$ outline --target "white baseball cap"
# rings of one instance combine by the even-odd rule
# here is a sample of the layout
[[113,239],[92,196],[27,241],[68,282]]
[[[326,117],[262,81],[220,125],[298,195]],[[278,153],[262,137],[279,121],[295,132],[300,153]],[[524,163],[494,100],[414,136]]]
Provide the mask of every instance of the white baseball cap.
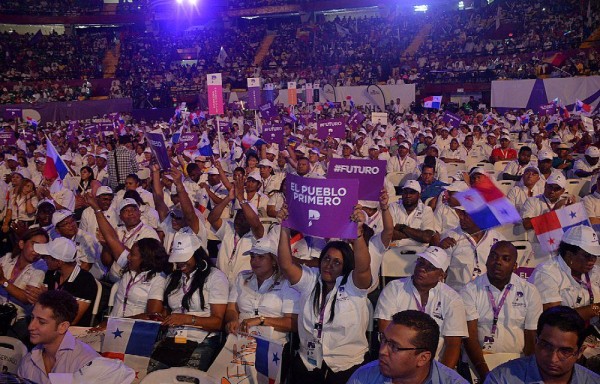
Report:
[[560,186],[563,190],[566,186],[566,181],[565,176],[559,173],[554,173],[550,175],[546,181],[546,184],[551,184]]
[[272,241],[265,237],[256,241],[249,250],[243,253],[243,255],[260,254],[265,254],[270,253],[276,256],[277,252],[277,245]]
[[597,234],[591,227],[584,225],[578,225],[580,226],[575,226],[569,229],[563,234],[562,241],[568,244],[578,246],[586,252],[596,256],[600,256],[600,245]]
[[139,208],[139,206],[135,200],[131,198],[126,198],[122,200],[119,205],[119,212],[120,212],[126,207],[130,205],[133,205]]
[[255,170],[248,174],[247,178],[251,178],[254,179],[254,180],[262,183],[262,179],[259,171],[255,169]]
[[414,180],[407,180],[402,187],[402,189],[411,189],[419,193],[421,193],[422,190],[420,185],[418,181]]
[[450,192],[460,192],[465,191],[470,188],[469,187],[464,181],[454,181],[449,185],[444,187],[444,189]]
[[595,158],[599,158],[600,156],[600,149],[594,146],[591,146],[587,148],[585,152],[585,155]]
[[[270,167],[274,169],[276,167],[274,163],[271,161],[267,159],[263,159],[258,163],[259,167],[263,166],[264,167]],[[259,181],[261,181],[260,179]]]
[[60,260],[64,262],[74,262],[76,259],[77,250],[76,245],[74,242],[64,237],[59,237],[47,243],[37,243],[32,246],[35,252],[41,255],[49,255],[55,259]]
[[272,154],[274,155],[278,155],[279,151],[275,146],[271,146],[266,149],[266,153]]
[[444,249],[434,246],[430,246],[422,252],[416,255],[428,261],[436,267],[441,269],[445,272],[448,268],[450,263],[450,258]]
[[58,210],[53,213],[52,220],[52,225],[56,226],[61,222],[67,218],[73,216],[73,212],[69,211],[71,210],[61,209],[63,210]]
[[217,168],[213,166],[209,168],[207,173],[209,174],[207,175],[219,175],[219,172]]
[[186,262],[192,257],[196,250],[202,246],[201,242],[197,235],[190,233],[185,233],[177,232],[174,237],[171,250],[168,261],[172,263]]
[[106,186],[102,186],[97,189],[95,196],[99,196],[105,194],[109,194],[113,195],[114,194],[112,189],[110,187]]
[[551,151],[547,150],[541,150],[543,151],[539,151],[537,156],[538,160],[538,161],[551,160],[554,158],[554,154]]

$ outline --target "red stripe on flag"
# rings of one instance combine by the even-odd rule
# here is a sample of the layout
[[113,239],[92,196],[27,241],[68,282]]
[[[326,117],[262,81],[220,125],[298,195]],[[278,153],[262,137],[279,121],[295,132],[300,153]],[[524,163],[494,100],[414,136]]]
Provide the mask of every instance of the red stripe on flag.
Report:
[[46,157],[46,163],[43,171],[43,175],[46,179],[50,179],[49,180],[58,178],[58,172],[55,164],[53,159],[50,157]]
[[486,202],[491,202],[498,199],[505,197],[501,190],[499,190],[491,180],[486,176],[481,179],[473,188],[479,191],[479,192]]
[[104,357],[113,359],[117,359],[123,361],[124,361],[125,354],[124,353],[108,352],[103,352],[102,355]]
[[532,217],[531,222],[534,228],[536,235],[537,235],[552,231],[562,228],[560,221],[557,216],[555,211],[551,211],[547,213],[533,218]]

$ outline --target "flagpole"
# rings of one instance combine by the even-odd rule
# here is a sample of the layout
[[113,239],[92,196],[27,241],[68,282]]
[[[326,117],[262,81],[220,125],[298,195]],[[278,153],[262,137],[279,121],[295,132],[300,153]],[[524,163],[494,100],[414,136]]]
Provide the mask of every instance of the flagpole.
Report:
[[217,137],[218,143],[219,157],[220,159],[222,155],[221,150],[221,139],[220,122],[220,118],[221,117],[217,116]]

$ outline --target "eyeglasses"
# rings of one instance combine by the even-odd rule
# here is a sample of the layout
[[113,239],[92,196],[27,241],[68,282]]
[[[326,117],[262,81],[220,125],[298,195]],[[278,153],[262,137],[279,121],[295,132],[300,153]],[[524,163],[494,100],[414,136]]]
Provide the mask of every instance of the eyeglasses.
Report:
[[556,351],[557,356],[560,361],[564,361],[577,355],[580,349],[576,349],[567,347],[556,347],[552,344],[542,339],[538,338],[536,343],[541,352],[548,355],[552,355]]
[[393,353],[398,353],[402,351],[427,350],[426,349],[428,348],[420,347],[409,347],[411,348],[397,346],[399,345],[398,344],[391,340],[387,339],[384,333],[383,332],[379,332],[378,334],[378,338],[381,345],[387,347]]
[[338,267],[342,266],[343,264],[343,262],[338,259],[332,257],[328,255],[325,255],[323,258],[322,263],[332,264],[333,266]]
[[181,216],[179,216],[174,213],[170,213],[169,215],[172,219],[179,220],[183,220],[183,217]]

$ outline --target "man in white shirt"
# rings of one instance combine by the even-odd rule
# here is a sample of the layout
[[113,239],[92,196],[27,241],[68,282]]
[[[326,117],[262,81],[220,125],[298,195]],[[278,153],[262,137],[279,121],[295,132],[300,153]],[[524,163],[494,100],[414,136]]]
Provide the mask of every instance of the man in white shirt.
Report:
[[509,241],[499,241],[492,246],[486,265],[487,272],[466,285],[460,293],[465,305],[469,335],[468,339],[464,343],[467,353],[481,380],[485,380],[489,369],[484,358],[484,353],[522,353],[527,356],[532,354],[534,350],[537,321],[542,311],[542,304],[540,296],[534,285],[519,277],[514,273],[517,263],[517,249]]
[[504,168],[502,176],[503,180],[511,180],[518,181],[520,180],[525,169],[530,166],[534,165],[531,161],[532,152],[530,147],[526,146],[522,146],[519,151],[517,159],[510,162]]
[[419,182],[415,180],[410,180],[405,182],[402,188],[402,199],[394,204],[390,204],[390,210],[394,223],[394,240],[400,240],[399,245],[420,245],[425,246],[430,243],[435,233],[439,230],[438,225],[431,208],[423,203],[420,198],[421,188]]
[[597,178],[596,183],[596,191],[592,194],[588,195],[583,198],[583,203],[590,222],[593,226],[594,225],[600,224],[600,178]]
[[387,167],[387,173],[398,172],[404,173],[408,175],[413,174],[415,175],[419,173],[417,161],[409,156],[410,149],[410,145],[407,141],[402,141],[398,147],[398,151],[397,155],[392,157],[388,160]]
[[600,170],[600,150],[594,146],[589,146],[586,150],[583,158],[576,160],[573,169],[574,175],[580,178],[584,178],[593,176],[598,174]]

